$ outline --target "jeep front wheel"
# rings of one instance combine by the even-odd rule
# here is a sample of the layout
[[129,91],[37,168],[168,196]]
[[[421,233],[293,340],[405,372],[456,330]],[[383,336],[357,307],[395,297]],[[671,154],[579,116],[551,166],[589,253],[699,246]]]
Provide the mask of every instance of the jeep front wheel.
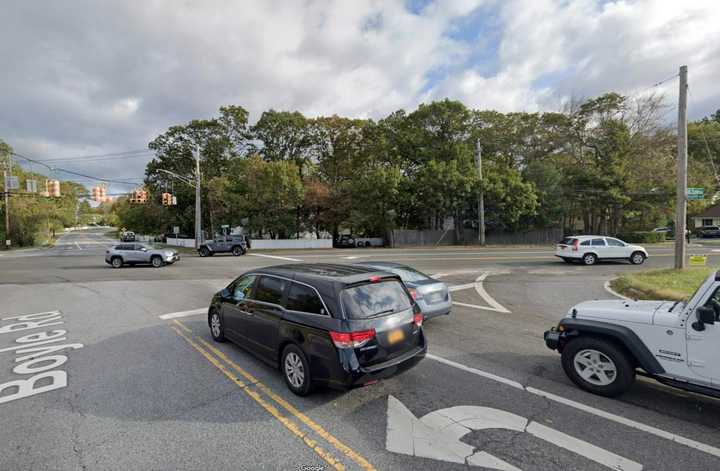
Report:
[[609,341],[598,338],[582,336],[573,340],[566,345],[562,353],[562,365],[569,378],[582,389],[602,396],[613,397],[621,394],[628,390],[635,378],[635,370],[629,357],[621,348]]

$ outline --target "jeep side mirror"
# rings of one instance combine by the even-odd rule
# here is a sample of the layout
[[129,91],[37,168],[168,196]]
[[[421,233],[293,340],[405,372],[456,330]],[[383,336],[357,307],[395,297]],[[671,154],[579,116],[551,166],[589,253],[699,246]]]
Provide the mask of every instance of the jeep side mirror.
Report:
[[705,330],[705,324],[713,325],[715,322],[715,311],[712,307],[706,306],[697,307],[696,314],[697,321],[691,325],[697,331],[701,331]]

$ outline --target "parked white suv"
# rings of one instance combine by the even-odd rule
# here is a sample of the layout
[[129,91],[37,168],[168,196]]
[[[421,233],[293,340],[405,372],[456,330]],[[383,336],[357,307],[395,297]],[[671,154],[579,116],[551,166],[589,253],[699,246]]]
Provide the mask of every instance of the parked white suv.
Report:
[[544,338],[548,347],[561,353],[562,365],[570,379],[585,390],[605,396],[614,396],[622,393],[630,387],[637,374],[651,377],[664,384],[685,390],[720,398],[720,362],[717,357],[720,343],[720,272],[713,272],[687,302],[609,300],[584,302],[574,306],[556,327],[546,332]]
[[627,260],[636,265],[642,264],[648,256],[647,251],[641,246],[629,244],[616,238],[596,235],[584,235],[567,237],[557,244],[555,255],[568,263],[575,261],[580,261],[586,265],[593,265],[599,260]]

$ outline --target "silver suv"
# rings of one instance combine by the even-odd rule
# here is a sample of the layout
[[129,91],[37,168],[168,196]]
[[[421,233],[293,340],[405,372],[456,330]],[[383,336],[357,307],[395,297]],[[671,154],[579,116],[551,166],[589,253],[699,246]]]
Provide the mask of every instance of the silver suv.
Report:
[[179,256],[177,252],[171,249],[157,249],[143,244],[135,243],[127,243],[113,246],[106,251],[105,258],[105,262],[109,264],[114,268],[120,268],[124,265],[149,264],[154,267],[158,268],[166,264],[171,264],[179,260]]

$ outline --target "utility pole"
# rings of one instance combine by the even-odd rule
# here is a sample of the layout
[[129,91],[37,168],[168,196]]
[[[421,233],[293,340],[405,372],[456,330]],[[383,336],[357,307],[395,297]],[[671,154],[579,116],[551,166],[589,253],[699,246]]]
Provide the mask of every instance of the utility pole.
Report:
[[478,240],[481,246],[485,246],[485,225],[484,202],[484,187],[482,179],[482,158],[481,154],[482,150],[480,141],[476,140],[476,164],[480,181],[480,186],[477,205],[478,209],[479,222],[478,223]]
[[687,65],[680,66],[679,77],[678,133],[677,150],[677,190],[675,240],[675,269],[686,269],[686,242],[687,182],[687,94],[688,87],[687,80]]
[[202,230],[201,223],[202,225],[201,210],[201,189],[200,160],[200,152],[198,147],[195,154],[195,160],[196,164],[195,173],[195,248],[198,250],[202,241]]
[[9,202],[10,190],[11,164],[11,156],[9,152],[6,154],[7,159],[3,173],[4,191],[5,227],[5,239],[3,243],[6,249],[10,249],[11,245],[10,232],[10,209]]

